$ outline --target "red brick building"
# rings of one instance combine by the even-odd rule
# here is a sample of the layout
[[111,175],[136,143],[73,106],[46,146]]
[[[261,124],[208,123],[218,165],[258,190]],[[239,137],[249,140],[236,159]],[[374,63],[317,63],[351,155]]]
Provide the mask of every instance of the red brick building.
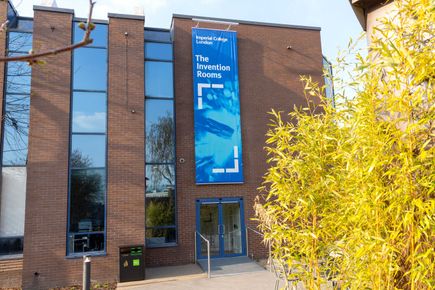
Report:
[[[0,198],[0,288],[22,285],[23,289],[47,289],[51,287],[80,284],[82,272],[82,255],[92,256],[92,280],[101,281],[119,281],[119,247],[131,245],[143,245],[146,267],[194,263],[196,258],[205,258],[205,245],[198,236],[195,244],[195,231],[210,239],[213,258],[246,255],[258,258],[268,256],[259,236],[247,228],[255,228],[253,202],[267,167],[264,146],[270,109],[287,111],[306,102],[299,75],[311,75],[317,82],[323,82],[320,28],[175,15],[170,29],[146,28],[144,16],[108,14],[109,21],[95,21],[98,27],[92,32],[93,43],[84,48],[46,58],[46,64],[29,66],[25,63],[10,63],[0,65],[0,95],[2,110],[2,179]],[[198,160],[194,154],[198,135],[194,115],[196,92],[192,69],[192,27],[237,32],[238,80],[241,140],[244,152],[233,154],[243,165],[243,182],[198,184]],[[9,32],[0,33],[0,52],[2,56],[25,54],[31,49],[38,51],[66,46],[81,39],[83,34],[71,9],[34,6],[34,19],[19,17],[7,0],[0,4],[0,19],[9,18]],[[205,102],[220,95],[209,93]]]

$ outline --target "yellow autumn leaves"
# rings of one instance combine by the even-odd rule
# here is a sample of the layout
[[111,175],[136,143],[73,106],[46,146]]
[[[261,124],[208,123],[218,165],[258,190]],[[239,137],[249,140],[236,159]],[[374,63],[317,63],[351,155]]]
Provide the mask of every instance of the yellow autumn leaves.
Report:
[[[392,20],[383,20],[371,42],[368,56],[358,56],[359,62],[352,81],[356,94],[352,99],[338,93],[335,108],[323,96],[323,90],[308,77],[303,78],[309,105],[305,108],[297,108],[287,116],[273,111],[266,148],[270,166],[256,204],[257,216],[266,241],[271,242],[274,259],[284,264],[288,278],[301,280],[308,289],[319,289],[324,283],[354,289],[435,289],[435,39],[435,2],[431,0],[404,0],[395,2],[397,13]],[[315,105],[314,98],[321,98],[321,105]]]

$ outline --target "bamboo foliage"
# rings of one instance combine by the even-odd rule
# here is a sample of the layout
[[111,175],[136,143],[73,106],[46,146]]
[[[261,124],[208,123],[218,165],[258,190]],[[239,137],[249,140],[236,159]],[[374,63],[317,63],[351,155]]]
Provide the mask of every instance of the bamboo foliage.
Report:
[[[435,289],[435,28],[435,0],[403,0],[394,2],[398,10],[392,20],[384,19],[373,37],[367,57],[359,55],[355,78],[350,82],[357,94],[351,99],[339,94],[334,108],[324,96],[324,90],[308,77],[303,77],[308,103],[308,107],[296,108],[286,116],[273,110],[266,148],[270,166],[256,204],[257,217],[266,242],[272,243],[273,257],[286,265],[288,280],[298,279],[309,289],[318,289],[329,280],[336,281],[339,286],[354,289]],[[321,105],[315,106],[311,98],[321,98]]]

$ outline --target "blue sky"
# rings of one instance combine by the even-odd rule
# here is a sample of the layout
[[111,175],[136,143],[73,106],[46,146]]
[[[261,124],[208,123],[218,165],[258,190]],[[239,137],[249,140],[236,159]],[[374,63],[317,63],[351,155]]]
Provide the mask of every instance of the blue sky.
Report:
[[[107,12],[133,14],[144,10],[146,19],[146,26],[155,27],[169,28],[172,13],[246,20],[321,27],[322,46],[323,54],[333,62],[340,48],[343,49],[347,47],[348,42],[351,37],[355,39],[361,34],[362,30],[351,8],[348,0],[97,0],[94,17],[100,19],[107,19]],[[74,9],[77,17],[87,17],[88,0],[56,0],[58,7]],[[13,0],[21,16],[32,16],[32,6],[42,4],[51,0]]]

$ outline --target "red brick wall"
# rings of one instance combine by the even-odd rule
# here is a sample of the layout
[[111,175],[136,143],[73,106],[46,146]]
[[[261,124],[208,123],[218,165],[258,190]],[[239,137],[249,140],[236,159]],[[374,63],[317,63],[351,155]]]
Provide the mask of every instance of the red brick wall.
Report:
[[[55,285],[71,278],[72,271],[68,268],[65,259],[67,214],[69,130],[71,53],[68,52],[46,58],[47,64],[34,66],[32,73],[32,83],[30,116],[29,153],[27,186],[23,276],[23,289],[43,289],[50,285]],[[35,52],[65,46],[71,44],[72,14],[51,12],[35,10],[34,19],[33,48]],[[40,275],[33,275],[36,271]]]
[[[118,277],[118,256],[119,246],[132,245],[136,244],[143,245],[145,236],[145,209],[144,194],[145,190],[144,155],[144,26],[144,20],[136,20],[111,17],[109,28],[109,74],[108,137],[109,142],[108,153],[108,167],[107,228],[108,232],[107,241],[108,258],[106,262],[111,267],[110,272],[112,278]],[[129,36],[124,36],[126,31]]]
[[[66,239],[68,184],[68,166],[71,60],[71,53],[66,53],[47,59],[47,65],[34,67],[32,81],[32,90],[28,180],[24,257],[23,289],[45,289],[50,287],[81,284],[82,274],[82,260],[66,258]],[[110,18],[109,47],[108,130],[108,169],[107,216],[107,255],[100,257],[92,257],[92,280],[103,282],[118,280],[118,265],[119,245],[144,244],[144,85],[143,72],[144,68],[143,33],[144,21]],[[34,38],[34,51],[67,45],[71,43],[72,14],[43,11],[35,11]],[[125,67],[128,69],[128,84],[126,81]],[[128,46],[125,35],[128,31]],[[124,59],[127,51],[128,62]]]
[[[175,18],[174,25],[174,55],[175,89],[177,160],[184,158],[186,163],[177,163],[177,197],[178,219],[178,246],[173,248],[147,249],[147,263],[151,266],[167,264],[177,264],[194,262],[195,204],[197,198],[225,197],[243,197],[245,210],[245,223],[254,229],[257,225],[250,218],[254,217],[253,205],[255,197],[258,193],[257,189],[261,184],[263,174],[267,171],[266,156],[263,150],[269,117],[267,113],[272,109],[288,112],[296,105],[301,105],[305,103],[302,84],[299,80],[299,76],[304,74],[313,76],[314,80],[322,83],[322,57],[319,31],[242,24],[231,27],[238,32],[238,45],[243,155],[245,183],[238,185],[195,185],[195,173],[192,68],[191,29],[197,23],[187,19]],[[267,252],[256,235],[250,232],[249,254],[253,253],[256,258],[266,256]],[[200,27],[210,27],[226,29],[227,25],[200,24]],[[286,49],[289,45],[293,46],[291,50]]]

